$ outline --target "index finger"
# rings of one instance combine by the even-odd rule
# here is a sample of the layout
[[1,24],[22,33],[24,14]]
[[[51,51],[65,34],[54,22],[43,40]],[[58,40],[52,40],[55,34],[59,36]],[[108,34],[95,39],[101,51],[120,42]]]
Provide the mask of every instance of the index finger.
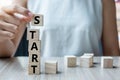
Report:
[[5,12],[13,15],[14,13],[18,13],[23,15],[27,17],[27,16],[31,16],[29,15],[30,11],[29,10],[19,5],[13,5],[11,6],[12,5],[8,6],[2,8]]

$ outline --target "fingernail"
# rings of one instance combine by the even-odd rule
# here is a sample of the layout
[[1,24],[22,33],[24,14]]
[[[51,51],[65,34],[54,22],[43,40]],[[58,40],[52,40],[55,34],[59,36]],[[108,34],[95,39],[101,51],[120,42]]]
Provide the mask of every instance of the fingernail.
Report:
[[30,11],[28,14],[29,17],[33,17],[33,15]]

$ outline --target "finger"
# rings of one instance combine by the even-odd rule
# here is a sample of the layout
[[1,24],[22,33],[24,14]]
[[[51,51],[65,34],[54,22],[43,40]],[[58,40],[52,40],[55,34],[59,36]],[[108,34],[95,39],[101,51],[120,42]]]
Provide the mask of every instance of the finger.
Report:
[[31,12],[27,9],[18,5],[12,5],[8,6],[1,8],[6,12],[11,14],[15,13],[19,13],[24,15],[27,16],[28,16],[28,13]]
[[21,21],[25,20],[23,21],[30,22],[32,19],[32,17],[29,17],[29,18],[23,15],[16,13],[12,14],[18,19],[22,20]]
[[13,33],[17,33],[17,28],[19,28],[15,25],[2,21],[0,21],[0,28],[6,31],[12,32]]
[[[13,13],[17,13],[23,15],[25,17],[22,17],[22,19],[28,22],[29,21],[30,21],[33,16],[33,14],[27,9],[18,5],[13,5],[11,6],[3,7],[2,9],[7,13],[14,15],[16,15]],[[20,17],[20,19],[21,19],[21,18]]]
[[[1,16],[1,20],[4,20],[4,21],[15,25],[20,25],[20,20],[16,18],[14,16],[8,15],[9,14],[3,13],[4,15]],[[2,14],[2,13],[1,13]]]
[[[30,22],[33,16],[33,14],[27,9],[18,5],[13,5],[11,6],[12,5],[5,7],[1,7],[3,8],[1,9],[7,13],[14,15],[16,17],[17,16],[21,19],[27,22]],[[22,17],[19,15],[14,14],[17,13],[23,15]]]
[[2,41],[13,39],[13,38],[6,37],[4,36],[0,36],[0,42],[4,42]]
[[0,37],[7,39],[13,39],[15,36],[13,33],[6,31],[0,30]]

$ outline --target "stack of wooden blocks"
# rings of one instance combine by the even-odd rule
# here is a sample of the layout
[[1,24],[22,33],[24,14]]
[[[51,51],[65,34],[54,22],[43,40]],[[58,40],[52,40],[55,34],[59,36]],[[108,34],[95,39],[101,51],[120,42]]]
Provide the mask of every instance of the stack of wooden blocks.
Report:
[[[29,57],[29,61],[28,68],[29,66],[28,70],[29,68],[28,73],[31,74],[40,74],[40,46],[41,44],[39,38],[39,33],[40,33],[38,29],[27,29],[27,40],[29,41],[28,48]],[[43,16],[38,14],[35,14],[35,15],[31,23],[33,27],[34,26],[43,26]]]
[[113,57],[106,56],[108,57],[101,57],[101,67],[104,68],[113,68]]
[[80,66],[83,67],[92,67],[93,65],[93,58],[94,54],[92,53],[85,53],[84,55],[80,57]]

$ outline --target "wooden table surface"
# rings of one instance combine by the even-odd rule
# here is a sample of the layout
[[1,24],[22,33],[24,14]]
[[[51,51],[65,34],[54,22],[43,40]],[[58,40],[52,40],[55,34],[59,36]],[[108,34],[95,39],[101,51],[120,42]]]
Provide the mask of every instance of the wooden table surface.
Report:
[[[83,68],[79,67],[79,58],[77,58],[77,67],[73,68],[65,68],[64,65],[64,58],[62,57],[58,58],[57,56],[56,58],[54,57],[43,59],[42,57],[41,64],[41,74],[39,75],[28,75],[28,57],[15,57],[17,58],[1,59],[0,60],[0,80],[120,80],[120,68],[118,64],[118,63],[120,64],[118,57],[114,57],[114,68],[110,69],[104,69],[100,67],[100,57],[95,57],[94,60],[94,67],[90,68]],[[44,61],[46,60],[58,60],[58,68],[59,72],[56,74],[45,74],[44,71]]]

